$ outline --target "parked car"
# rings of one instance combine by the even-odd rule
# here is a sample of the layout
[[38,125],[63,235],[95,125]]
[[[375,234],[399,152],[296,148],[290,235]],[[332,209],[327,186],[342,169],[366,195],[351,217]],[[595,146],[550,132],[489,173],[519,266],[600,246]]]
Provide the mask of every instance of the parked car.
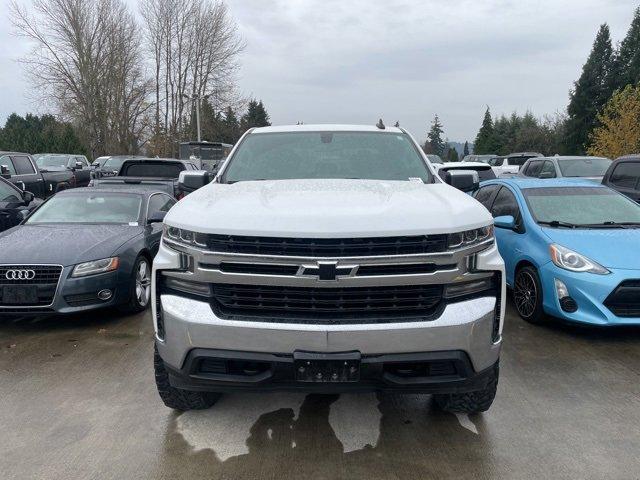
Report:
[[433,164],[442,164],[444,163],[442,159],[439,155],[431,154],[426,154],[427,159]]
[[545,157],[531,158],[525,163],[520,171],[519,176],[523,177],[549,179],[550,178],[560,178],[564,177],[573,178],[580,177],[600,181],[611,164],[611,160],[601,157],[575,156],[556,156],[552,157]]
[[518,153],[514,153],[504,156],[493,157],[489,162],[493,169],[497,177],[508,177],[517,175],[522,167],[529,159],[537,157],[542,157],[542,154],[534,152],[520,152]]
[[495,155],[493,154],[486,154],[478,155],[474,154],[470,154],[465,156],[464,156],[461,161],[464,162],[471,162],[488,163],[491,159],[495,157]]
[[147,307],[150,299],[151,263],[160,241],[163,217],[177,201],[165,193],[142,190],[104,190],[89,188],[79,188],[58,193],[40,206],[20,225],[0,233],[0,311],[1,315],[37,316],[55,313],[71,313],[115,306],[131,311],[141,311]]
[[[255,128],[247,131],[212,183],[208,184],[205,172],[182,172],[183,181],[203,187],[179,202],[166,216],[163,240],[154,261],[153,314],[156,332],[155,377],[159,393],[166,406],[180,410],[209,407],[223,391],[292,389],[311,392],[378,390],[433,393],[440,408],[464,413],[488,410],[496,393],[503,312],[503,264],[493,240],[491,215],[475,200],[435,177],[417,142],[401,128],[380,126],[306,125]],[[476,176],[453,171],[456,182]]]
[[627,196],[633,200],[640,203],[640,155],[630,155],[621,157],[612,162],[603,178],[602,183],[614,189]]
[[17,186],[24,191],[29,191],[39,198],[44,199],[58,192],[66,189],[75,187],[75,181],[74,172],[70,171],[66,169],[53,171],[39,169],[29,154],[14,152],[0,152],[0,172],[2,177]]
[[[137,188],[145,188],[153,190],[163,191],[179,199],[189,192],[180,189],[178,180],[181,172],[198,170],[196,165],[190,161],[171,159],[149,158],[138,158],[125,160],[116,176],[96,178],[92,180],[90,185],[96,187],[121,188],[129,188],[133,186]],[[212,174],[207,173],[208,178],[213,178]]]
[[483,183],[475,196],[493,215],[495,222],[495,234],[499,249],[505,262],[507,283],[513,290],[516,310],[523,319],[533,323],[542,323],[547,315],[573,322],[596,325],[640,325],[640,256],[637,249],[640,244],[640,206],[611,188],[582,179],[513,179],[499,179]]
[[32,192],[22,191],[13,184],[1,178],[0,179],[0,232],[8,229],[18,224],[25,219],[28,214],[42,202],[40,199],[36,199]]
[[478,176],[480,182],[497,178],[490,165],[479,162],[466,162],[448,162],[445,164],[436,166],[442,179],[442,172],[450,172],[456,170],[473,171],[477,172]]
[[91,178],[91,169],[88,161],[85,155],[65,154],[38,154],[33,156],[40,171],[45,170],[50,172],[55,171],[62,171],[66,169],[72,171],[75,179],[73,184],[77,187],[84,187],[88,185]]

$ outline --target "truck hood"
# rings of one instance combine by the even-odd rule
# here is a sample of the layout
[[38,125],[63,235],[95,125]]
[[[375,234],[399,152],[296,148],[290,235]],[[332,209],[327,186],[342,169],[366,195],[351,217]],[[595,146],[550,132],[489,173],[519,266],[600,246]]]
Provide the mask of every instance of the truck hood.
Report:
[[638,245],[640,245],[640,229],[600,229],[582,230],[551,228],[543,228],[542,230],[553,242],[575,251],[597,262],[605,267],[615,269],[635,269],[640,270],[640,255],[638,255]]
[[48,225],[42,224],[17,226],[0,234],[0,264],[29,264],[48,263],[66,266],[93,260],[110,257],[123,244],[143,232],[143,227],[120,225],[97,225],[93,224],[65,225]]
[[480,227],[493,223],[490,213],[473,198],[445,184],[427,184],[409,181],[337,180],[281,180],[241,182],[230,184],[210,184],[189,195],[172,208],[164,221],[170,225],[201,232],[244,235],[285,236],[313,238],[332,238],[390,236],[446,233]]

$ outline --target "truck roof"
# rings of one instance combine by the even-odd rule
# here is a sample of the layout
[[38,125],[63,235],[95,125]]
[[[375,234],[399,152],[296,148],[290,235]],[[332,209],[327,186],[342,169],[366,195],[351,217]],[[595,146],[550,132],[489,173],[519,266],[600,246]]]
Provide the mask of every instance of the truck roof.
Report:
[[254,128],[250,133],[280,133],[303,132],[329,131],[334,132],[344,131],[392,133],[405,133],[399,127],[388,126],[384,129],[380,129],[373,125],[360,125],[338,124],[303,124],[301,125],[289,125],[262,127]]

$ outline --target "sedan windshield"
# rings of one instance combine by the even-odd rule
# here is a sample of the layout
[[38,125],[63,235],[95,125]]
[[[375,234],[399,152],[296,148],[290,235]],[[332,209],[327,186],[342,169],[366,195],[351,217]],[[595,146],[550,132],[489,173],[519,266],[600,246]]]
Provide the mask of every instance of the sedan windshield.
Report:
[[70,157],[63,155],[44,155],[46,156],[41,156],[37,158],[36,162],[39,167],[63,167],[67,166],[68,161]]
[[534,219],[540,224],[561,227],[611,227],[640,224],[640,206],[626,197],[608,188],[596,186],[592,187],[551,187],[522,189]]
[[584,158],[566,159],[558,160],[558,164],[563,177],[600,177],[604,175],[611,163],[610,159],[593,157],[591,158]]
[[408,180],[415,177],[430,182],[431,176],[425,162],[407,135],[400,133],[366,132],[308,132],[251,134],[241,143],[232,158],[224,176],[224,181],[231,183],[239,181],[295,179],[343,179]]
[[57,223],[96,223],[125,224],[137,222],[139,217],[141,204],[141,196],[130,194],[104,193],[78,193],[74,194],[57,195],[48,201],[32,214],[26,222],[28,224]]

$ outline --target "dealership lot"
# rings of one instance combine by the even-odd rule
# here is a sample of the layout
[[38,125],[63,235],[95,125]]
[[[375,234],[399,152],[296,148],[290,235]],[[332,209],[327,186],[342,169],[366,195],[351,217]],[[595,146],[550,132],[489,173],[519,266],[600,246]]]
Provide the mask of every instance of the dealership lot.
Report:
[[519,319],[509,303],[505,329],[498,396],[490,412],[475,416],[458,416],[433,409],[429,396],[364,395],[236,394],[226,396],[210,410],[177,414],[163,406],[154,387],[152,363],[153,339],[150,311],[127,318],[107,311],[82,317],[52,318],[37,322],[4,320],[0,328],[0,426],[0,475],[3,479],[148,478],[441,478],[446,475],[456,478],[640,478],[640,416],[640,329],[590,330],[567,326],[534,327]]

